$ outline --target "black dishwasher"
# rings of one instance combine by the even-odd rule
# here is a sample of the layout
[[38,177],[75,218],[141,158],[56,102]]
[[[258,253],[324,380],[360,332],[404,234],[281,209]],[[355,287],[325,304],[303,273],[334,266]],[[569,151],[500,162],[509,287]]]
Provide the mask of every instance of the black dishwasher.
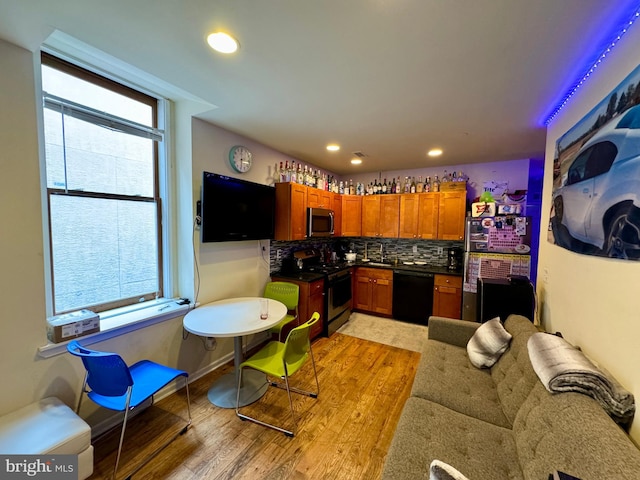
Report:
[[433,304],[434,275],[430,273],[404,270],[394,270],[393,279],[393,302],[392,313],[394,319],[399,320],[426,325],[428,324],[428,318],[432,314]]

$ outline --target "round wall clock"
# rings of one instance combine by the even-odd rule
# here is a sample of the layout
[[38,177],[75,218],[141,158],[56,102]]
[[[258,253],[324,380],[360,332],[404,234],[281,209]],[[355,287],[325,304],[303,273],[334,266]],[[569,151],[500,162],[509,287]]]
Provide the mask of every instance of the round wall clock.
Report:
[[240,145],[236,145],[231,148],[229,152],[229,161],[232,168],[239,173],[243,173],[248,172],[252,165],[252,154],[249,149],[245,147]]

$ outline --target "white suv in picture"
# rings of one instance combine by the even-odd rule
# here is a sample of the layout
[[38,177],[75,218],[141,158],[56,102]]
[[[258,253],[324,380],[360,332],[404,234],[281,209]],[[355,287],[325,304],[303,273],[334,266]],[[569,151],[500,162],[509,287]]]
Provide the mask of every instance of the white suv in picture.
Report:
[[605,125],[583,145],[562,180],[562,185],[552,194],[555,217],[551,222],[556,243],[565,243],[569,249],[578,250],[576,240],[597,248],[600,254],[611,257],[640,260],[640,105],[631,108]]

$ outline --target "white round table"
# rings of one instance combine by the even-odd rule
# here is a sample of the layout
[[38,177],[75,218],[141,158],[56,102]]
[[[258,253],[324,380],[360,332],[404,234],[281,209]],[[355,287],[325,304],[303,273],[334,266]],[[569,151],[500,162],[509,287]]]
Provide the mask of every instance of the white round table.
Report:
[[[208,393],[208,398],[214,405],[224,408],[235,408],[239,373],[239,366],[242,362],[242,336],[265,331],[279,323],[287,313],[287,309],[285,305],[275,300],[269,299],[268,317],[264,320],[260,318],[260,301],[265,299],[261,297],[241,297],[222,300],[203,305],[191,311],[184,317],[183,326],[188,332],[205,337],[234,337],[234,373],[224,375],[214,382]],[[240,388],[240,406],[244,406],[254,402],[264,395],[268,386],[263,373],[249,369],[244,372],[242,384]]]

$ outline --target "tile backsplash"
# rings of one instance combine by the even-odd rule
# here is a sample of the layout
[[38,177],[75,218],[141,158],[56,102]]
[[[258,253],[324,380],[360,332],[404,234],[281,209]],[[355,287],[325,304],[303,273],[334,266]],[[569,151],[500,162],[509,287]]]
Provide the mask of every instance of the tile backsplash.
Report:
[[270,241],[270,267],[272,272],[280,269],[281,259],[292,255],[295,251],[308,248],[316,248],[322,251],[325,247],[335,252],[354,250],[357,254],[357,260],[361,260],[364,256],[366,246],[368,259],[380,261],[380,247],[382,246],[386,260],[393,261],[397,258],[399,262],[408,261],[424,261],[433,266],[446,266],[447,258],[447,249],[451,247],[457,247],[462,249],[464,245],[462,241],[423,240],[365,237],[342,237],[337,239],[313,239],[298,241]]

